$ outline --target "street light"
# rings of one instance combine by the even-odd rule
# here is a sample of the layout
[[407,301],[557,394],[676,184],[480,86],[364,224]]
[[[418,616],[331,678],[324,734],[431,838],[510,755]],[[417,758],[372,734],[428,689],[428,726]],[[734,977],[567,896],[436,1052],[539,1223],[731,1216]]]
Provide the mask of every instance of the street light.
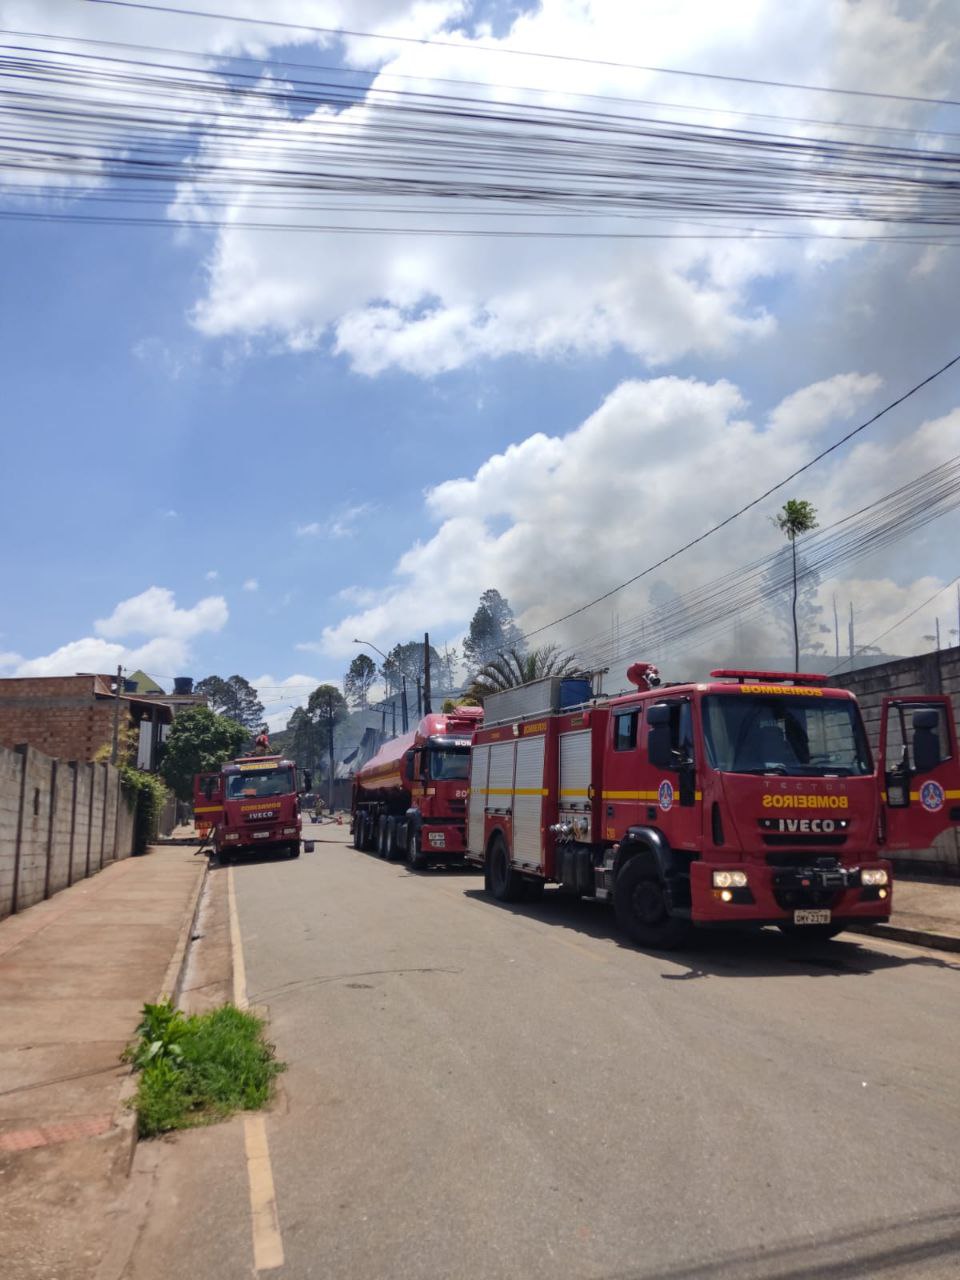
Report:
[[373,649],[386,661],[389,661],[388,656],[380,649],[371,642],[355,638],[351,642],[359,645],[364,645]]

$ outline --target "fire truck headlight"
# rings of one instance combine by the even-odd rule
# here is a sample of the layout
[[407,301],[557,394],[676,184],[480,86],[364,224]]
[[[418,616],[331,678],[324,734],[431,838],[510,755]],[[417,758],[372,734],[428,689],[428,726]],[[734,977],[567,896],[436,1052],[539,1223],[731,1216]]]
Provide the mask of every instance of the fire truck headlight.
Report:
[[861,872],[861,884],[864,886],[884,886],[888,884],[889,879],[887,871],[881,868],[866,869]]
[[743,888],[747,886],[748,880],[746,872],[738,870],[713,871],[712,876],[713,887],[722,889],[735,888]]

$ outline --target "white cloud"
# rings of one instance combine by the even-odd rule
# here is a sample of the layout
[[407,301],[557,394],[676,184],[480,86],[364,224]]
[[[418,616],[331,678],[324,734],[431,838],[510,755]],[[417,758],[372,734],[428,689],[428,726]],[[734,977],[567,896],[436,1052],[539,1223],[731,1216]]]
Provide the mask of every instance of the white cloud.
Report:
[[[631,576],[709,528],[778,479],[805,464],[822,446],[822,430],[829,438],[840,433],[834,423],[862,410],[880,383],[873,374],[843,374],[802,389],[784,399],[761,423],[751,420],[741,391],[730,383],[670,377],[622,383],[584,423],[560,437],[538,432],[487,459],[472,476],[448,481],[427,492],[426,505],[438,526],[433,536],[410,547],[396,563],[393,582],[373,599],[357,592],[355,611],[300,649],[340,657],[353,653],[357,634],[386,648],[409,635],[412,617],[438,635],[450,635],[469,618],[484,587],[495,586],[507,596],[527,630],[538,627]],[[582,645],[600,629],[610,630],[612,612],[637,613],[649,605],[649,590],[659,578],[679,592],[775,549],[781,542],[768,517],[787,497],[814,495],[824,526],[960,450],[960,409],[885,444],[868,440],[834,456],[703,545],[598,608],[539,639]]]
[[219,572],[215,569],[211,569],[206,572],[204,576],[207,581],[213,581],[217,580],[219,576]]
[[109,639],[119,639],[132,635],[148,635],[171,636],[187,639],[206,631],[220,631],[227,621],[228,612],[225,600],[219,596],[205,597],[190,609],[177,608],[173,591],[166,588],[151,587],[138,595],[120,603],[108,618],[97,620],[94,625],[97,635]]
[[[228,610],[223,597],[207,597],[188,610],[177,608],[173,593],[165,588],[151,587],[139,595],[120,602],[109,617],[94,622],[94,635],[65,643],[46,655],[30,659],[19,659],[12,673],[21,676],[74,674],[79,671],[108,672],[120,664],[129,670],[140,668],[166,676],[177,673],[191,659],[191,640],[201,634],[220,631],[227,622]],[[132,646],[120,642],[139,636],[147,637],[141,644]]]
[[162,512],[162,514],[164,519],[175,519],[179,517],[179,512],[174,509],[168,509]]
[[259,581],[255,578],[247,578],[242,585],[242,590],[246,592],[255,592],[259,590]]
[[24,661],[21,655],[12,651],[0,651],[0,674],[9,675]]
[[301,538],[322,537],[342,539],[354,536],[357,531],[357,525],[362,516],[371,513],[376,509],[374,504],[366,502],[343,507],[324,522],[313,521],[296,527],[296,535]]
[[[485,225],[483,208],[497,211],[496,225],[515,232],[532,226],[512,205],[465,208],[426,193],[418,197],[416,214],[397,213],[391,199],[390,236],[282,236],[235,227],[221,231],[209,262],[208,288],[194,310],[197,327],[209,335],[278,335],[294,351],[328,344],[368,376],[395,366],[425,377],[510,354],[556,359],[573,353],[598,355],[620,347],[655,366],[693,353],[718,355],[771,336],[777,323],[754,292],[770,276],[817,277],[827,263],[856,254],[856,247],[835,241],[825,246],[763,242],[484,239],[403,236],[405,227]],[[857,6],[841,0],[805,0],[786,7],[777,0],[718,6],[714,0],[676,0],[668,5],[624,5],[621,0],[544,0],[535,9],[519,14],[500,40],[481,30],[477,39],[495,52],[472,52],[475,40],[459,32],[445,33],[458,47],[406,46],[385,62],[364,104],[337,115],[324,106],[307,120],[270,123],[296,146],[318,131],[337,133],[348,123],[360,139],[374,137],[382,95],[396,86],[436,91],[436,76],[472,81],[466,93],[491,99],[630,113],[622,103],[598,103],[590,94],[680,102],[725,113],[708,117],[673,107],[636,107],[646,115],[701,122],[743,124],[734,107],[798,116],[831,113],[830,99],[784,89],[733,86],[716,81],[677,78],[623,68],[516,57],[517,49],[620,61],[628,50],[642,50],[643,62],[735,74],[758,67],[771,79],[926,93],[948,82],[953,52],[934,0],[922,1],[907,19],[892,0]],[[581,224],[558,218],[537,224],[554,233],[580,227],[609,234],[652,226],[592,212]],[[870,104],[874,123],[909,124],[919,117],[916,108],[891,102]],[[331,215],[338,225],[370,226],[387,219],[352,195],[353,210]],[[182,209],[202,209],[202,196],[184,187]],[[369,174],[392,173],[389,162],[369,159]],[[245,212],[242,199],[232,206],[237,221]],[[541,87],[544,97],[509,85]],[[799,133],[803,125],[770,125]],[[825,232],[842,228],[819,221]]]

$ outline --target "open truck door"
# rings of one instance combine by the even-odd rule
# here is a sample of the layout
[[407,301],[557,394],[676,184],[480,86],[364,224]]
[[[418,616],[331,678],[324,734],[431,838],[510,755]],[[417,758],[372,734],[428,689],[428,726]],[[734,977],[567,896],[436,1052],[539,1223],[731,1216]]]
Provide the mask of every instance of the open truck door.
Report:
[[949,698],[943,695],[913,695],[883,699],[880,741],[880,783],[886,848],[891,851],[929,848],[940,834],[960,824],[960,760],[958,756],[956,728]]
[[203,841],[207,838],[211,829],[221,821],[223,814],[223,776],[218,772],[195,775],[193,801],[194,821],[198,834]]

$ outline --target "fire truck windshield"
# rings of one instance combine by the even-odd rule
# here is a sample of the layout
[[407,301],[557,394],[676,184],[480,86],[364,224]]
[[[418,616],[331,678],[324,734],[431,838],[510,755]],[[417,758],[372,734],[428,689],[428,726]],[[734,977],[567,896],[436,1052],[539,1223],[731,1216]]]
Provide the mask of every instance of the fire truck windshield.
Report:
[[469,748],[465,746],[460,748],[444,747],[431,747],[429,752],[428,769],[429,777],[434,781],[453,780],[464,780],[468,777],[470,757]]
[[256,771],[249,771],[229,775],[226,794],[228,799],[263,798],[291,793],[294,789],[292,771],[288,768],[272,768]]
[[860,716],[853,701],[838,698],[780,695],[755,695],[739,692],[726,695],[709,695],[703,701],[703,725],[707,756],[713,767],[720,771],[757,774],[773,773],[795,776],[850,776],[871,773],[872,763]]

